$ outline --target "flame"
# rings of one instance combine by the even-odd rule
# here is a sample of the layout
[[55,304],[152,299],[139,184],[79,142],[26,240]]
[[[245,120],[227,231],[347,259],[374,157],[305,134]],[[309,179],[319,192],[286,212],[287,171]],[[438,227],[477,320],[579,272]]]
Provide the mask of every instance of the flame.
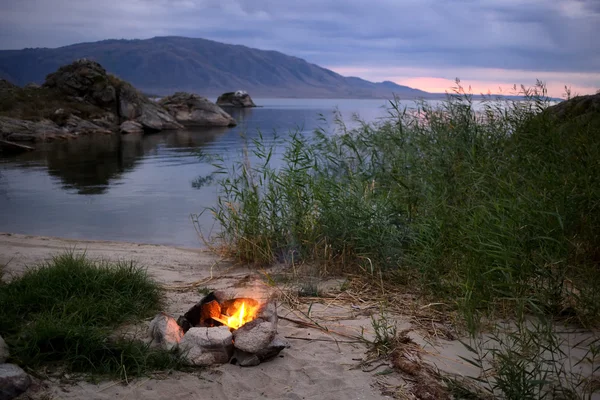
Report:
[[238,329],[245,324],[255,319],[258,307],[246,306],[245,302],[241,302],[241,304],[237,310],[230,316],[227,317],[226,321],[226,325],[234,329]]

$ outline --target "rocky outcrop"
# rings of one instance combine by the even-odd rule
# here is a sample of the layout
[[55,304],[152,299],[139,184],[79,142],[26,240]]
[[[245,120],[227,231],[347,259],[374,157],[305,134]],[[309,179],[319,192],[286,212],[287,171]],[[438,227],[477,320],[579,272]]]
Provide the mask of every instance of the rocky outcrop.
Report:
[[43,87],[55,89],[67,96],[80,98],[89,103],[105,108],[115,107],[117,95],[115,87],[111,83],[105,69],[99,63],[85,59],[80,59],[68,65],[61,67],[55,72],[47,76]]
[[125,134],[139,134],[144,132],[143,126],[139,123],[134,121],[124,121],[120,126],[120,133]]
[[125,133],[182,129],[183,125],[177,122],[173,115],[159,104],[151,100],[129,84],[111,75],[98,63],[87,59],[82,59],[62,67],[48,76],[42,87],[19,88],[4,80],[0,81],[0,93],[3,97],[3,102],[10,105],[0,113],[0,139],[15,141],[46,141],[58,138],[68,138],[83,135],[121,132]]
[[84,120],[74,115],[70,115],[67,119],[65,123],[64,128],[69,134],[76,135],[104,134],[111,134],[111,131],[92,122]]
[[561,121],[563,120],[577,118],[588,118],[593,115],[598,117],[600,114],[600,93],[595,93],[597,94],[579,96],[566,100],[545,109],[544,113]]
[[158,104],[152,101],[138,91],[130,84],[121,81],[118,90],[118,110],[122,120],[132,120],[141,124],[145,130],[155,131],[177,129],[182,129],[183,127],[170,113]]
[[253,101],[248,93],[240,90],[240,91],[224,93],[217,99],[217,105],[223,107],[233,107],[240,108],[257,107]]
[[235,126],[237,121],[217,105],[205,98],[197,95],[183,92],[178,92],[171,96],[166,97],[160,100],[159,104],[166,109],[179,122],[188,126]]
[[5,117],[0,117],[0,137],[12,141],[42,141],[51,140],[55,138],[60,137],[66,134],[65,130],[60,128],[57,124],[50,120],[46,119],[38,121],[29,121]]
[[65,139],[74,138],[80,135],[101,134],[111,134],[112,131],[89,121],[84,120],[74,115],[70,115],[66,117],[63,127],[51,120],[47,119],[43,119],[39,121],[30,121],[5,117],[0,117],[0,138],[11,141],[28,141],[32,142],[45,141],[51,141],[59,139]]

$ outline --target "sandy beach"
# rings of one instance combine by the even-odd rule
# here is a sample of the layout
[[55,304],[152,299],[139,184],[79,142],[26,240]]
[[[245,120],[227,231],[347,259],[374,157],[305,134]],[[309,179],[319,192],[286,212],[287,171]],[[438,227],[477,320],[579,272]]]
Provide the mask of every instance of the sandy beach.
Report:
[[[368,347],[364,343],[348,338],[355,336],[373,337],[370,315],[375,315],[379,310],[371,304],[335,302],[336,297],[325,294],[322,299],[316,299],[310,306],[310,319],[331,331],[325,332],[280,318],[278,328],[279,334],[287,339],[291,345],[276,358],[255,367],[245,368],[229,364],[183,372],[164,373],[125,382],[108,381],[94,384],[69,375],[38,380],[21,399],[142,399],[146,400],[203,398],[226,399],[248,399],[261,398],[284,399],[367,399],[402,398],[405,388],[416,383],[395,371],[385,359],[365,365]],[[5,280],[18,275],[29,266],[35,266],[64,251],[84,252],[92,259],[110,261],[133,261],[147,268],[150,275],[167,289],[167,312],[177,318],[202,298],[198,288],[228,291],[235,294],[259,297],[271,295],[273,288],[265,284],[265,274],[277,274],[277,270],[257,271],[219,259],[212,253],[196,249],[106,241],[89,241],[0,233],[0,264],[5,265]],[[394,319],[399,331],[406,330],[409,337],[417,344],[424,361],[449,374],[477,376],[478,370],[459,359],[470,355],[459,342],[440,339],[433,342],[413,326],[409,317],[396,315]],[[292,320],[306,320],[307,306],[293,307],[281,300],[278,306],[279,315]],[[341,280],[320,281],[321,288],[339,288]],[[145,326],[140,326],[139,330],[142,337]]]
[[[288,339],[292,347],[284,350],[281,357],[252,368],[227,365],[198,370],[194,373],[175,372],[164,376],[136,379],[129,382],[104,382],[95,384],[65,379],[38,382],[37,394],[46,393],[57,399],[179,399],[199,398],[246,399],[262,398],[285,399],[384,399],[377,381],[373,376],[376,371],[369,373],[362,372],[358,363],[367,349],[362,343],[341,343],[345,339],[332,337],[282,320],[279,324],[279,331],[282,336],[325,340]],[[85,241],[11,234],[0,234],[0,264],[7,264],[6,271],[7,276],[21,273],[26,267],[38,264],[63,251],[71,250],[84,252],[93,259],[113,261],[132,260],[148,268],[149,273],[158,281],[168,286],[176,286],[205,280],[210,288],[243,292],[260,290],[262,285],[259,275],[246,268],[233,266],[216,258],[213,254],[198,250],[163,246],[101,241]],[[179,316],[203,297],[195,290],[168,290],[168,313]],[[352,320],[351,326],[368,325],[368,317],[363,320]],[[279,314],[291,313],[280,306]],[[36,398],[32,390],[29,396]],[[343,319],[336,324],[345,324]]]

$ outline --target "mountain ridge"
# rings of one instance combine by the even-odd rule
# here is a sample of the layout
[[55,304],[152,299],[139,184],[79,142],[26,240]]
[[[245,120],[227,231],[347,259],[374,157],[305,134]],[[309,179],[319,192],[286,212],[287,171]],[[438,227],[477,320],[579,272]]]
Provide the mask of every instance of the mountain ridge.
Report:
[[330,70],[295,56],[291,56],[274,50],[261,50],[237,44],[228,44],[206,39],[177,36],[162,36],[149,39],[107,39],[95,42],[78,43],[57,48],[28,48],[20,50],[0,50],[0,77],[22,86],[30,82],[41,83],[47,75],[61,66],[82,58],[87,58],[98,62],[111,73],[131,83],[145,92],[160,95],[169,94],[175,91],[188,91],[210,96],[241,89],[249,92],[255,97],[309,97],[322,98],[329,97],[352,98],[390,98],[395,95],[401,98],[431,98],[438,95],[386,81],[376,83],[357,77],[345,77]]

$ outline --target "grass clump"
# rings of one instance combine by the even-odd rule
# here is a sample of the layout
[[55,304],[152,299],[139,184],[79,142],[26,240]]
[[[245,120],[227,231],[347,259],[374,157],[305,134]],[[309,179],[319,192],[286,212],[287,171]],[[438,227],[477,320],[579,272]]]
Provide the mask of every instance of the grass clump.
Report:
[[162,293],[160,287],[148,277],[145,271],[131,263],[97,264],[80,255],[70,252],[56,257],[48,263],[37,268],[28,270],[24,275],[0,286],[0,302],[3,308],[0,318],[0,333],[5,339],[11,350],[11,356],[15,362],[33,368],[49,365],[63,366],[72,371],[99,374],[119,375],[125,377],[138,375],[157,369],[171,368],[178,364],[177,357],[170,353],[149,348],[146,344],[131,339],[117,338],[113,332],[123,324],[136,322],[159,311],[162,303]]

